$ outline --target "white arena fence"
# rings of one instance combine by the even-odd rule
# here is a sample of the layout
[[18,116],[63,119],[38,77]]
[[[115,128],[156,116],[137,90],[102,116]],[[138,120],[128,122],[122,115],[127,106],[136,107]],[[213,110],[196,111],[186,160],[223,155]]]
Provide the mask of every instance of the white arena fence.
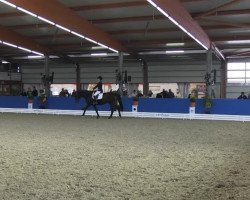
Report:
[[[183,120],[187,119],[192,120],[190,119],[203,120],[215,120],[234,121],[238,121],[245,122],[250,121],[250,116],[246,115],[229,115],[207,114],[197,114],[175,113],[161,113],[141,112],[122,112],[122,117],[146,118],[168,119],[183,119]],[[70,115],[77,116],[82,115],[83,111],[79,110],[66,110],[44,109],[35,109],[15,108],[0,108],[0,112],[3,113],[22,113],[43,114],[64,115]],[[110,115],[110,111],[99,111],[99,113],[100,117],[104,116],[108,116]],[[88,116],[96,116],[96,112],[94,111],[86,111],[85,115]],[[113,116],[118,118],[118,113],[114,112]]]

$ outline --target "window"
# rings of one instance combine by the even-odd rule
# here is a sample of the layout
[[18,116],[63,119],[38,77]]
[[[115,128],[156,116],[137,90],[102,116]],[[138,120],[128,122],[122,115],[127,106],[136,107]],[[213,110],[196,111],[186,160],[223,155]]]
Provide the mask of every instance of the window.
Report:
[[228,63],[227,68],[227,81],[228,83],[237,84],[249,84],[250,82],[250,62],[242,62],[240,63]]

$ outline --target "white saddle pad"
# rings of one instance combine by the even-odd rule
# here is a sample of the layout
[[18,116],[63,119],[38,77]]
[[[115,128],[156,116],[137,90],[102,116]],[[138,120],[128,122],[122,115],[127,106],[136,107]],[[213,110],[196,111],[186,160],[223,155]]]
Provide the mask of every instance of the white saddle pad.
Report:
[[97,99],[100,100],[103,98],[103,93],[101,93],[99,94]]

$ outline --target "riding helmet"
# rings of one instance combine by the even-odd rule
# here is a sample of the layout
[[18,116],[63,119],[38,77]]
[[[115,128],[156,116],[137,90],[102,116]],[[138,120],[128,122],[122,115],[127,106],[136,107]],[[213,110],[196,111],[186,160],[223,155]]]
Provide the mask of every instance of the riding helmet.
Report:
[[96,78],[102,80],[103,79],[102,76],[99,76]]

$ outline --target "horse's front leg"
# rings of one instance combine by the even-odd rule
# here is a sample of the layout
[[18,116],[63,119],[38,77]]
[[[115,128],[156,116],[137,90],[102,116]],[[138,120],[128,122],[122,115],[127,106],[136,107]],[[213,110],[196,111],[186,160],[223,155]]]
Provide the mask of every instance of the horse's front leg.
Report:
[[97,115],[97,119],[100,117],[96,106],[95,103],[93,106],[95,110]]

